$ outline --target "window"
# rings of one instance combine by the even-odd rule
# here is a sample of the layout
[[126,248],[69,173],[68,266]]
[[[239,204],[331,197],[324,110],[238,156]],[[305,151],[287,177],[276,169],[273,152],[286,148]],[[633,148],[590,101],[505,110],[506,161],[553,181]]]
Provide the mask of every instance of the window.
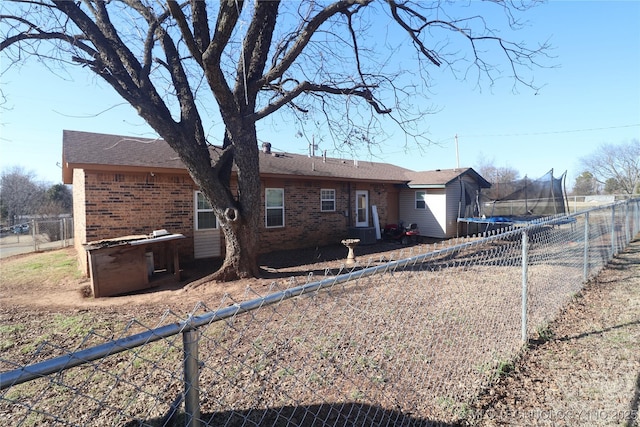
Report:
[[415,208],[418,209],[426,209],[426,191],[416,191],[415,194]]
[[213,212],[213,210],[210,204],[205,197],[200,191],[196,191],[195,202],[195,229],[197,230],[210,229],[217,228],[217,221]]
[[334,189],[321,189],[321,211],[323,212],[336,211],[336,198]]
[[272,188],[267,188],[265,191],[265,213],[266,217],[265,219],[267,228],[274,227],[284,227],[284,189]]

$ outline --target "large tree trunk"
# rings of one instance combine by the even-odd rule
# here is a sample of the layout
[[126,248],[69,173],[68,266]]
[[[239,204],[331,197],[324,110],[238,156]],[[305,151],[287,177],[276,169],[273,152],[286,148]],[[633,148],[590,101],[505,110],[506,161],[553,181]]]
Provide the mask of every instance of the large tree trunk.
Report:
[[[191,175],[211,204],[225,237],[225,259],[220,269],[211,275],[188,286],[192,288],[211,281],[229,281],[243,278],[260,276],[258,261],[260,210],[261,191],[257,140],[254,123],[246,123],[227,131],[223,145],[224,153],[214,168],[207,168],[206,172],[198,168],[190,168]],[[231,164],[236,165],[237,179],[237,194],[231,191]]]
[[[230,223],[223,227],[226,245],[226,252],[223,264],[219,270],[209,277],[210,280],[227,281],[250,277],[260,277],[260,270],[258,264],[258,237],[250,227],[240,224],[234,228],[235,223]],[[256,216],[254,213],[250,216]]]
[[[251,123],[240,127],[234,132],[230,132],[233,146],[234,160],[237,170],[238,189],[235,210],[225,209],[219,219],[224,235],[226,243],[226,253],[223,265],[214,275],[214,279],[225,281],[248,277],[260,277],[260,270],[258,264],[260,205],[261,193],[257,137],[255,130],[255,125]],[[214,205],[218,204],[213,200]]]

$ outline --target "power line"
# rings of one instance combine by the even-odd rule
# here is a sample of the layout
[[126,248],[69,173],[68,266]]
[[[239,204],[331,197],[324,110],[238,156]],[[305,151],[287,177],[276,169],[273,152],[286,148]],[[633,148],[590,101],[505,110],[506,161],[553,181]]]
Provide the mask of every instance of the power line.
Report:
[[[561,134],[583,132],[617,129],[635,127],[640,127],[640,122],[635,124],[624,125],[616,126],[602,127],[596,128],[589,128],[566,130],[535,132],[505,134],[463,135],[458,134],[458,137],[470,138],[487,137],[503,137],[526,136],[548,135],[555,134]],[[449,140],[453,138],[448,138],[441,140],[444,141]]]

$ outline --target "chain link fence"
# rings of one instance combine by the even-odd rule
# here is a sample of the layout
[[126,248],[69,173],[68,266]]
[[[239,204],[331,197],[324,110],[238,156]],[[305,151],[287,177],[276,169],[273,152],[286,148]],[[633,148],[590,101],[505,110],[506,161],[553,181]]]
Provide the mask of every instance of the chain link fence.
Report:
[[624,194],[589,195],[581,195],[576,194],[567,196],[567,203],[568,213],[575,213],[602,206],[609,205],[616,202],[624,201],[633,199],[634,195]]
[[370,259],[337,276],[310,277],[281,290],[274,284],[266,296],[257,295],[243,302],[221,301],[218,307],[198,306],[185,317],[167,311],[153,327],[134,320],[119,331],[96,329],[82,336],[76,348],[58,348],[55,342],[43,341],[30,353],[6,352],[0,353],[0,419],[8,425],[121,426],[318,426],[371,425],[416,426],[452,423],[465,418],[470,402],[510,368],[525,348],[526,341],[544,335],[546,326],[591,278],[640,231],[640,199],[636,199],[566,216],[556,217],[478,237],[472,237],[403,259]]
[[0,235],[0,257],[7,257],[20,254],[44,250],[57,249],[73,245],[73,218],[67,218],[41,219],[32,219],[14,226],[3,229]]

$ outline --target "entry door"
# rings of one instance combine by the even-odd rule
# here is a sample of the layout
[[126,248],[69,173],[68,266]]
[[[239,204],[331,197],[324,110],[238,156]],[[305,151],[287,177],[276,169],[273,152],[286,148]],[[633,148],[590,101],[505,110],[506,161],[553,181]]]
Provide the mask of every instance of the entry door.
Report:
[[356,200],[356,208],[355,210],[356,214],[355,223],[356,227],[367,227],[369,224],[369,218],[368,193],[367,191],[357,190],[355,194]]

